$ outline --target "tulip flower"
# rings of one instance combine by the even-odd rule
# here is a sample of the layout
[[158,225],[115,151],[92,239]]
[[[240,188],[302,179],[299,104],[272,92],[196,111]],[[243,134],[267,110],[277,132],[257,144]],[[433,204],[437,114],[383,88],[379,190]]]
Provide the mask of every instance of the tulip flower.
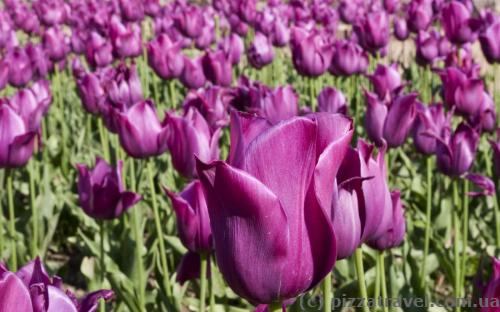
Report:
[[43,78],[47,76],[53,65],[40,44],[35,45],[30,43],[26,44],[26,52],[31,60],[32,65],[33,75],[38,78]]
[[383,100],[387,95],[390,95],[402,86],[402,79],[396,64],[393,64],[389,66],[381,65],[379,64],[373,74],[368,76],[376,94]]
[[416,99],[418,95],[416,92],[408,95],[396,97],[392,102],[389,108],[383,130],[383,136],[389,147],[397,147],[403,145],[413,125],[416,114]]
[[161,12],[161,10],[162,8],[159,0],[145,0],[143,2],[145,14],[151,17],[155,17],[159,15]]
[[468,192],[468,195],[473,197],[480,196],[492,196],[495,192],[495,186],[494,182],[490,179],[488,177],[477,174],[470,173],[466,175],[466,179],[468,180],[482,190],[479,192]]
[[371,53],[374,53],[383,48],[387,46],[389,39],[390,35],[389,24],[389,19],[387,15],[384,11],[374,12],[368,13],[353,27],[360,41],[361,46]]
[[195,45],[196,48],[202,50],[209,49],[212,44],[215,40],[215,26],[213,22],[211,22],[211,23],[205,26],[200,36],[194,39]]
[[95,115],[99,114],[106,98],[105,92],[101,85],[101,81],[100,81],[98,76],[93,73],[88,73],[83,76],[83,78],[78,80],[77,83],[78,92],[83,106],[86,111],[91,114]]
[[141,0],[119,0],[120,10],[122,15],[125,20],[132,22],[136,22],[140,21],[144,19],[144,10],[143,1]]
[[436,151],[436,136],[441,138],[444,134],[444,131],[449,131],[451,124],[451,120],[452,114],[445,114],[443,106],[441,104],[437,104],[426,106],[418,102],[416,107],[417,113],[413,129],[413,141],[417,150],[418,151],[426,155],[433,155]]
[[359,4],[355,1],[347,0],[342,0],[340,3],[338,10],[339,10],[339,14],[342,20],[343,21],[347,24],[351,24],[355,22],[358,17]]
[[408,18],[407,17],[408,25],[410,30],[416,33],[427,30],[433,19],[433,15],[432,0],[419,0],[415,1],[410,1],[407,12]]
[[163,124],[159,121],[154,107],[154,103],[150,100],[146,100],[135,104],[125,112],[113,112],[117,121],[117,130],[121,145],[130,156],[136,158],[146,158],[160,155],[166,151],[167,145],[168,129],[164,122]]
[[[314,287],[331,271],[336,259],[336,240],[330,217],[325,213],[331,206],[335,175],[347,149],[352,136],[352,121],[340,115],[328,114],[317,114],[306,117],[294,117],[271,127],[265,119],[233,113],[231,125],[231,146],[229,163],[218,161],[207,164],[198,161],[198,174],[206,192],[217,263],[229,286],[239,295],[256,305],[282,302]],[[226,192],[230,185],[233,192]]]
[[123,184],[122,173],[123,162],[119,160],[116,168],[113,168],[104,160],[97,156],[95,168],[91,170],[85,165],[81,164],[77,164],[78,174],[78,187],[79,203],[85,213],[91,217],[100,220],[111,220],[119,217],[138,202],[142,196],[132,192],[126,191]]
[[225,103],[222,99],[222,89],[216,86],[212,86],[207,88],[196,91],[190,91],[185,98],[183,105],[183,110],[188,111],[190,107],[195,107],[203,116],[209,125],[212,131],[227,125],[229,122],[229,116],[227,112],[227,108]]
[[272,44],[278,47],[283,47],[287,45],[289,43],[291,34],[290,35],[290,30],[283,19],[279,18],[278,18],[274,21],[271,36]]
[[[109,100],[117,107],[123,110],[143,100],[142,86],[137,72],[135,64],[133,64],[129,67],[122,63],[117,68],[109,72],[113,75],[111,80],[107,81],[106,90]],[[95,94],[97,97],[99,94]]]
[[302,75],[313,77],[319,76],[325,72],[330,66],[334,50],[333,45],[328,42],[322,34],[315,32],[308,33],[303,29],[294,27],[292,31],[291,49],[292,51],[292,59],[294,66],[298,72]]
[[440,41],[437,32],[429,32],[419,31],[418,35],[416,39],[416,49],[417,47],[416,56],[417,62],[421,65],[425,65],[433,63],[439,55],[439,45]]
[[367,53],[358,45],[350,41],[340,40],[336,42],[334,52],[329,70],[332,74],[340,76],[351,76],[349,75],[364,73],[368,67],[369,62]]
[[173,43],[167,35],[162,34],[149,43],[148,44],[148,65],[154,70],[157,75],[163,79],[171,79],[180,77],[184,68],[184,58],[181,52],[182,44],[180,41]]
[[111,42],[107,40],[96,32],[91,32],[87,41],[85,54],[87,62],[93,67],[104,67],[112,63],[113,59],[113,53],[112,55],[113,47]]
[[67,39],[61,28],[56,26],[50,28],[45,31],[42,37],[42,41],[43,47],[48,57],[54,62],[58,62],[64,59],[69,52],[70,49],[66,41]]
[[[361,225],[361,242],[373,241],[380,238],[390,229],[393,216],[393,207],[387,181],[387,171],[385,165],[385,148],[380,149],[376,158],[372,155],[374,147],[359,139],[357,149],[349,149],[338,172],[337,178],[337,182],[347,190],[351,194],[344,194],[352,196],[356,193]],[[353,203],[353,198],[345,198]],[[333,207],[334,214],[336,208]]]
[[[479,291],[480,292],[477,304],[479,312],[495,312],[499,310],[500,304],[500,299],[498,295],[500,288],[500,260],[496,258],[491,258],[492,266],[491,273],[488,280],[485,284],[481,279],[481,285],[478,285]],[[481,275],[481,272],[477,273]]]
[[372,141],[378,146],[384,145],[383,138],[383,134],[384,124],[387,117],[388,111],[388,107],[385,101],[379,100],[377,96],[370,92],[365,92],[365,98],[367,106],[364,122],[365,127],[368,138]]
[[394,34],[397,39],[401,41],[405,41],[409,36],[408,26],[406,20],[402,18],[396,17],[394,20]]
[[29,129],[21,116],[17,113],[7,104],[0,104],[0,132],[2,135],[0,138],[0,168],[14,168],[24,166],[32,156],[35,140],[36,132]]
[[13,20],[16,26],[21,29],[28,34],[32,34],[37,33],[40,29],[40,21],[37,15],[25,5],[21,5],[16,8],[12,15]]
[[215,85],[226,87],[231,85],[232,79],[232,64],[223,51],[219,51],[215,52],[207,51],[202,59],[202,63],[205,76],[210,81]]
[[136,24],[130,24],[126,26],[120,22],[115,19],[113,19],[110,24],[110,38],[113,45],[114,51],[119,57],[123,58],[132,57],[136,57],[142,54],[142,38],[140,26]]
[[444,5],[441,11],[441,21],[447,37],[450,41],[456,44],[462,44],[475,41],[477,38],[477,33],[481,25],[481,21],[477,19],[471,18],[471,14],[468,8],[461,2],[454,0]]
[[368,241],[367,244],[371,247],[378,250],[384,250],[393,248],[399,246],[404,240],[406,232],[406,227],[403,208],[400,197],[400,191],[393,191],[390,196],[391,202],[389,203],[392,208],[392,218],[391,223],[389,229],[378,238],[373,240]]
[[479,139],[479,135],[476,131],[466,124],[462,123],[457,128],[454,133],[443,139],[441,138],[437,139],[437,146],[436,150],[437,162],[437,168],[443,173],[449,176],[455,177],[460,176],[469,170],[474,160],[478,145]]
[[347,102],[345,97],[341,91],[339,91],[332,87],[325,87],[318,96],[317,100],[318,104],[318,108],[320,112],[339,113],[346,115],[347,111]]
[[254,39],[247,52],[248,60],[253,67],[260,69],[269,64],[273,61],[274,57],[274,50],[267,37],[261,33],[257,33],[254,38]]
[[493,63],[500,62],[500,38],[497,37],[500,32],[500,21],[496,21],[495,23],[487,27],[484,31],[479,37],[480,42],[483,53],[486,58],[488,62]]
[[186,7],[174,18],[176,27],[187,37],[194,39],[201,36],[203,30],[205,26],[205,21],[202,10],[197,6],[191,5]]
[[55,25],[64,23],[66,16],[66,12],[65,2],[58,0],[39,0],[34,2],[32,6],[41,22],[45,25],[50,27]]
[[297,116],[298,112],[298,96],[294,90],[291,86],[287,85],[288,86],[278,87],[274,90],[267,97],[266,94],[261,95],[263,96],[259,102],[260,106],[257,113],[262,116],[269,120],[273,125],[283,120]]
[[220,44],[219,49],[223,51],[226,57],[231,63],[232,65],[236,65],[239,63],[244,50],[245,49],[243,39],[237,34],[233,33],[229,36],[224,38]]
[[480,99],[481,104],[479,110],[479,112],[475,115],[468,116],[470,124],[476,126],[483,131],[490,132],[494,131],[496,128],[497,120],[497,116],[496,107],[494,102],[492,98],[488,93],[484,92],[481,101]]
[[184,86],[189,89],[196,89],[200,88],[204,86],[206,81],[206,78],[203,71],[202,61],[201,57],[195,58],[197,59],[192,60],[186,57],[184,59],[184,68],[180,79]]
[[27,84],[32,78],[33,74],[33,70],[31,61],[25,49],[20,48],[16,48],[6,54],[5,58],[6,62],[9,66],[9,78],[8,80],[10,84],[16,87],[21,87]]
[[114,295],[113,291],[109,290],[99,290],[88,294],[80,300],[77,300],[75,295],[71,291],[62,289],[62,282],[60,278],[56,277],[50,278],[38,257],[14,273],[9,271],[0,263],[0,303],[1,311],[8,311],[13,307],[18,311],[52,311],[91,312],[97,310],[100,298],[109,301]]
[[219,151],[218,142],[222,131],[219,128],[212,133],[208,124],[196,108],[192,107],[188,109],[183,117],[178,117],[171,113],[167,113],[166,124],[170,132],[167,141],[169,151],[171,155],[174,168],[182,175],[188,178],[196,177],[195,166],[195,156],[203,161],[211,161],[219,158]]
[[51,103],[50,94],[48,99],[41,98],[37,98],[36,91],[46,87],[46,92],[50,92],[48,89],[48,85],[41,83],[37,83],[35,92],[31,89],[22,89],[12,96],[8,103],[8,104],[23,120],[27,129],[36,132],[41,125],[42,118],[46,114]]

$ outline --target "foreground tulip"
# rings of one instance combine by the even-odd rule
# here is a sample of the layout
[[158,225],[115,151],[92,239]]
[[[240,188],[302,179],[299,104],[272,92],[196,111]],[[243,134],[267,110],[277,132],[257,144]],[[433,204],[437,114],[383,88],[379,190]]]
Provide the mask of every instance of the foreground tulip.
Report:
[[437,140],[437,147],[436,151],[437,161],[437,167],[440,171],[449,176],[456,177],[460,176],[469,170],[474,160],[478,145],[479,139],[479,135],[476,131],[466,124],[463,123],[459,125],[454,133],[446,138]]
[[167,148],[167,141],[168,131],[167,126],[159,121],[154,107],[154,103],[150,100],[135,103],[127,112],[115,112],[118,128],[118,133],[121,145],[128,154],[135,158],[146,158],[159,155],[165,152]]
[[211,234],[210,222],[207,205],[204,192],[200,181],[196,180],[188,185],[181,193],[177,194],[167,191],[166,192],[172,203],[172,206],[177,218],[177,227],[179,232],[179,236],[183,244],[189,251],[183,258],[177,272],[177,281],[182,284],[187,280],[199,277],[200,271],[200,254],[208,254],[213,251],[212,232]]
[[187,110],[186,114],[182,117],[178,117],[171,113],[167,114],[166,124],[169,130],[169,134],[167,142],[169,151],[171,155],[174,168],[182,175],[188,178],[196,177],[195,164],[196,157],[203,161],[207,162],[219,159],[219,152],[218,141],[222,132],[219,128],[212,133],[209,126],[206,121],[196,108],[192,107]]
[[315,32],[308,33],[304,30],[299,28],[294,28],[292,32],[291,48],[292,52],[292,59],[294,66],[298,72],[302,75],[313,77],[316,77],[326,72],[330,65],[334,50],[332,44],[328,42],[322,34]]
[[0,103],[0,133],[2,134],[0,137],[0,168],[12,168],[24,166],[32,156],[35,141],[36,131],[30,131],[22,117],[18,114],[8,105]]
[[346,115],[347,111],[347,104],[346,99],[342,92],[337,90],[332,87],[325,87],[318,96],[318,108],[320,112],[339,113]]
[[119,217],[138,202],[142,198],[138,194],[124,190],[122,175],[123,162],[119,161],[116,168],[112,168],[106,161],[98,157],[94,169],[90,170],[84,164],[77,164],[78,174],[79,172],[78,184],[79,203],[85,213],[91,217],[100,220],[111,220]]
[[99,290],[95,292],[87,294],[83,299],[77,300],[75,295],[68,290],[63,290],[61,278],[55,277],[49,277],[39,258],[37,258],[24,266],[15,273],[8,271],[0,262],[0,311],[5,312],[12,311],[13,306],[18,311],[28,312],[49,311],[86,312],[92,312],[97,310],[100,299],[109,300],[115,295],[112,290]]
[[[228,284],[237,294],[255,304],[268,303],[280,303],[314,287],[331,271],[336,259],[336,241],[331,221],[326,213],[331,207],[335,175],[347,149],[352,136],[352,121],[340,115],[328,114],[317,114],[289,119],[271,127],[265,119],[232,113],[230,163],[219,161],[208,164],[198,162],[198,173],[207,195],[209,212],[217,262]],[[229,186],[232,190],[231,194],[227,192]]]

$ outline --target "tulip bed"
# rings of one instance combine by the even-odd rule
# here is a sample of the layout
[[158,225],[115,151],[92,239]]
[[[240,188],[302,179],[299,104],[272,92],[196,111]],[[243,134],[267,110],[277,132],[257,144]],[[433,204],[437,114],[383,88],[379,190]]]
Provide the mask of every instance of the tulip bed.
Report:
[[200,2],[183,0],[2,0],[0,8],[0,312],[183,311],[399,311],[500,311],[500,210],[499,206],[500,148],[497,112],[499,106],[500,12],[470,0],[274,0],[270,1],[218,0]]

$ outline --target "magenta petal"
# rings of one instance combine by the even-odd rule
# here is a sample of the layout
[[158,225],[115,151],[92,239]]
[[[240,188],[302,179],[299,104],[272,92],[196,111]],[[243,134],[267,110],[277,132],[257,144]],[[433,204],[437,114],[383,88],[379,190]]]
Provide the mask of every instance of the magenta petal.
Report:
[[334,201],[333,210],[333,225],[337,238],[337,248],[338,252],[337,257],[338,260],[346,258],[352,255],[357,247],[360,245],[361,233],[361,223],[359,213],[358,203],[356,191],[352,191],[352,193],[342,188],[339,190],[338,201]]
[[15,274],[20,278],[27,287],[31,286],[33,284],[41,283],[45,285],[50,284],[50,278],[45,269],[39,257],[34,260],[29,262],[18,270]]
[[18,277],[14,274],[10,272],[5,272],[0,278],[0,312],[12,312],[13,310],[18,311],[29,312],[33,311],[32,306],[30,295],[28,289]]
[[56,287],[49,285],[48,287],[47,285],[48,299],[49,304],[46,312],[78,312],[77,308],[71,298],[60,289]]
[[113,298],[114,294],[115,293],[111,290],[99,290],[88,294],[81,300],[79,308],[79,312],[93,312],[97,311],[98,306],[99,302],[100,299],[107,301]]

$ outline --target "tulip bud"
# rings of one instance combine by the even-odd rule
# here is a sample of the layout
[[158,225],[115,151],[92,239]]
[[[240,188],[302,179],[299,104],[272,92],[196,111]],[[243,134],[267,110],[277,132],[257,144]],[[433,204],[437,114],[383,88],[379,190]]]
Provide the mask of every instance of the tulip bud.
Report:
[[181,52],[181,42],[172,43],[169,37],[164,34],[162,34],[148,43],[148,65],[154,70],[157,75],[163,79],[171,79],[180,77],[184,68],[184,58]]
[[232,81],[232,70],[231,63],[224,53],[223,51],[211,52],[207,51],[203,57],[202,62],[204,73],[207,79],[213,83],[213,84],[225,87],[230,86]]
[[318,108],[320,112],[338,113],[346,115],[347,113],[347,102],[345,97],[341,91],[339,91],[332,87],[325,87],[318,96],[317,100],[318,104]]
[[124,190],[122,175],[123,162],[119,160],[116,168],[112,168],[106,161],[98,157],[96,161],[95,169],[89,170],[84,164],[78,164],[77,167],[79,175],[78,180],[78,184],[79,204],[87,215],[98,220],[111,220],[119,217],[138,202],[141,200],[141,196],[135,193]]
[[419,0],[415,1],[410,1],[407,13],[408,15],[408,25],[410,30],[416,33],[427,30],[427,29],[431,23],[433,18],[433,14],[432,1],[426,0]]
[[465,5],[458,1],[454,0],[444,5],[441,11],[441,22],[447,37],[450,41],[456,44],[462,44],[470,42],[474,42],[477,38],[477,33],[481,26],[481,21],[477,19],[471,18],[471,14],[469,10]]
[[141,0],[119,0],[120,8],[122,16],[125,20],[132,22],[136,22],[140,21],[144,19],[144,10],[143,1]]
[[33,152],[35,140],[36,132],[30,131],[22,117],[17,113],[7,104],[0,103],[0,132],[2,135],[0,138],[0,168],[12,168],[21,167],[25,165],[31,157]]
[[396,64],[393,64],[389,66],[385,66],[379,64],[373,74],[368,76],[372,84],[376,94],[383,100],[387,95],[391,95],[395,91],[402,86],[402,79]]
[[66,16],[66,11],[67,7],[66,7],[64,2],[59,0],[39,0],[34,2],[32,6],[41,22],[45,25],[50,27],[55,25],[64,23]]
[[205,26],[205,20],[202,12],[198,6],[190,5],[185,8],[174,18],[176,27],[182,32],[184,36],[194,39],[201,36],[203,30]]
[[497,116],[496,107],[494,102],[492,98],[488,93],[484,92],[478,114],[477,115],[469,116],[469,120],[470,124],[476,126],[483,131],[490,132],[494,131],[496,128],[497,120]]
[[482,80],[476,79],[478,80],[467,79],[460,84],[456,89],[455,94],[454,101],[457,112],[467,115],[474,116],[480,113],[481,103],[479,99],[483,99],[484,90],[484,86]]
[[62,29],[56,26],[50,28],[45,31],[42,37],[42,41],[43,47],[48,57],[54,62],[58,62],[64,59],[69,52],[69,47],[67,43],[67,38],[63,32]]
[[113,59],[113,53],[112,55],[113,48],[111,42],[107,40],[101,36],[96,32],[91,32],[87,41],[85,55],[88,63],[93,67],[104,67],[112,63]]
[[418,102],[416,107],[417,113],[413,129],[413,141],[417,150],[418,151],[426,155],[433,155],[436,151],[436,137],[442,137],[445,131],[451,127],[451,120],[452,114],[445,115],[443,106],[441,104],[437,104],[426,106]]
[[123,110],[143,100],[142,86],[137,72],[135,64],[132,64],[129,69],[125,64],[120,64],[116,69],[111,72],[113,76],[111,80],[107,82],[106,91],[108,94],[109,100],[117,107]]
[[110,27],[110,36],[114,49],[115,53],[122,58],[132,57],[136,57],[142,54],[142,38],[140,26],[136,24],[130,24],[126,26],[116,20],[112,20]]
[[231,63],[233,65],[237,65],[240,61],[242,55],[245,48],[244,43],[240,36],[234,33],[232,33],[229,37],[225,37],[220,44],[219,49],[223,51],[226,57]]
[[374,53],[388,45],[390,35],[389,24],[389,20],[387,14],[383,11],[379,11],[377,12],[372,12],[365,15],[358,23],[354,28],[357,35],[360,40],[360,44],[368,51]]
[[408,95],[396,97],[392,102],[389,108],[384,126],[383,133],[384,138],[388,146],[393,148],[403,145],[413,125],[416,114],[416,99],[418,95],[416,92]]
[[77,86],[80,98],[83,106],[85,110],[89,113],[94,115],[98,115],[104,102],[106,98],[106,95],[99,79],[96,75],[92,73],[88,73],[83,76],[83,78],[77,81]]
[[261,33],[257,33],[254,38],[254,40],[248,49],[247,53],[248,59],[251,65],[256,68],[259,69],[269,64],[273,61],[274,57],[274,50],[267,37]]
[[352,41],[339,40],[336,44],[334,53],[332,58],[332,62],[329,70],[332,74],[340,76],[350,76],[354,74],[360,74],[365,72],[368,67],[369,62],[367,53],[358,45]]
[[358,203],[358,196],[356,190],[348,187],[348,183],[345,185],[339,185],[338,195],[334,194],[339,198],[334,198],[332,209],[333,226],[337,239],[337,260],[345,259],[351,256],[360,244],[361,234],[361,224]]
[[271,36],[272,42],[275,46],[279,47],[283,47],[287,45],[289,43],[290,39],[290,30],[283,20],[281,18],[277,18],[274,22]]
[[420,65],[425,65],[433,63],[435,59],[439,56],[439,45],[440,41],[437,32],[432,32],[428,33],[423,31],[419,31],[416,41],[416,45],[417,51],[416,53],[417,61]]
[[185,56],[184,61],[184,67],[183,72],[180,79],[184,86],[189,89],[197,89],[202,87],[205,85],[206,79],[203,70],[202,61],[201,57],[195,58],[197,59],[192,60]]
[[5,60],[9,67],[9,83],[16,87],[22,87],[28,83],[32,78],[33,74],[33,70],[30,58],[24,49],[19,48],[15,48],[6,55]]
[[291,44],[292,54],[292,59],[294,66],[298,72],[302,75],[313,77],[320,76],[329,68],[334,51],[333,45],[327,42],[326,38],[322,34],[315,32],[308,33],[304,30],[296,27],[292,31],[292,40]]
[[394,34],[397,39],[401,41],[405,41],[409,36],[409,33],[407,24],[406,20],[402,18],[396,17],[394,20]]
[[377,96],[370,92],[365,92],[365,98],[367,106],[364,122],[365,127],[368,138],[372,141],[378,146],[384,145],[383,135],[384,127],[388,112],[387,104],[383,101],[379,100]]

